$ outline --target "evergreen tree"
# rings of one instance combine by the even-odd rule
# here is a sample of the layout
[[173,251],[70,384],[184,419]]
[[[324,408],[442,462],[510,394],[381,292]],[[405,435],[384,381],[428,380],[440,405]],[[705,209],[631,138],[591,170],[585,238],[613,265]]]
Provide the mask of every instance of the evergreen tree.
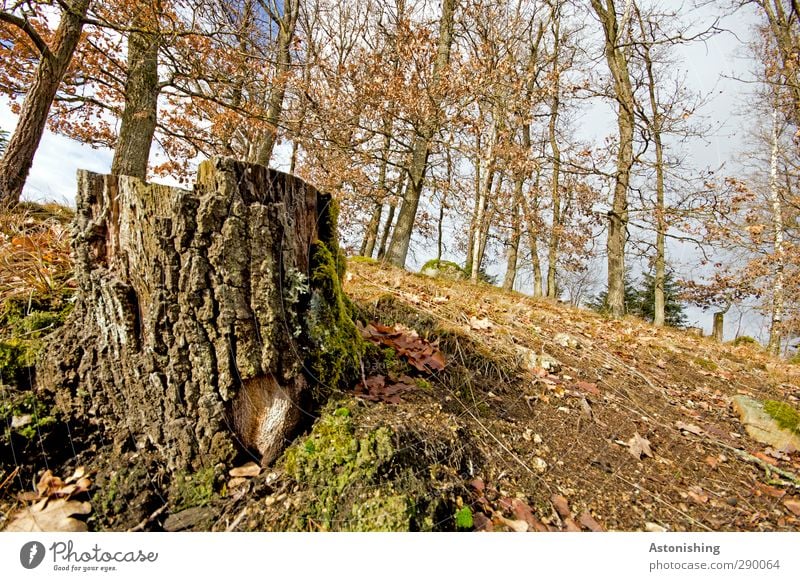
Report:
[[[655,278],[652,273],[643,273],[643,278],[638,288],[629,273],[626,273],[624,281],[624,298],[625,314],[641,317],[649,322],[654,320]],[[684,313],[684,305],[679,301],[680,288],[675,279],[673,272],[667,271],[664,284],[665,302],[665,324],[674,327],[683,327],[686,323],[686,317]],[[603,291],[586,304],[590,309],[603,313],[610,313],[607,301],[607,292]]]
[[[636,288],[629,272],[626,272],[624,278],[624,296],[625,314],[629,314],[638,315],[639,294]],[[591,309],[604,314],[610,314],[610,309],[608,305],[608,295],[607,291],[603,291],[585,304]]]
[[[665,274],[664,285],[665,307],[665,325],[675,327],[682,327],[686,325],[686,316],[684,312],[684,305],[679,301],[680,287],[676,280],[673,272],[668,270]],[[643,279],[637,293],[637,312],[630,314],[635,314],[650,322],[654,321],[655,289],[655,276],[651,273],[643,273]]]

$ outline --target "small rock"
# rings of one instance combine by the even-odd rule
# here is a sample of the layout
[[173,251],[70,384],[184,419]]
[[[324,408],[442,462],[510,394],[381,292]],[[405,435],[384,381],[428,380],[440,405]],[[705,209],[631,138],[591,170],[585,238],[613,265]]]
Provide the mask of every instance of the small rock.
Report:
[[164,524],[164,530],[168,532],[174,532],[196,528],[203,528],[199,525],[206,525],[213,515],[211,509],[204,507],[193,507],[168,516]]
[[253,462],[249,462],[241,466],[233,468],[229,472],[230,477],[240,477],[245,478],[254,477],[259,475],[261,471],[261,467],[257,463]]
[[579,342],[573,337],[565,333],[558,333],[552,338],[555,342],[563,347],[566,347],[574,349],[578,348]]
[[645,522],[645,531],[650,532],[654,532],[658,533],[663,532],[667,532],[667,528],[664,527],[655,523],[649,522]]
[[548,466],[545,460],[539,457],[534,457],[532,462],[534,470],[539,473],[543,473],[547,470]]
[[233,477],[228,482],[228,488],[231,489],[237,488],[247,483],[249,479],[242,477]]
[[11,428],[16,429],[24,427],[32,422],[33,418],[32,414],[26,414],[19,416],[12,416]]
[[542,437],[538,434],[534,434],[533,436],[533,440],[534,444],[541,444],[543,440],[542,441]]

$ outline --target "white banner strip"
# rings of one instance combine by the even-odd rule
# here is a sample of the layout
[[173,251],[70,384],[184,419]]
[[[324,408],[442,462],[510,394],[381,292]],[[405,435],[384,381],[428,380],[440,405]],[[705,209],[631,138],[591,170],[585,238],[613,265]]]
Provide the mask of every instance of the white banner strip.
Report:
[[546,533],[449,533],[386,534],[374,533],[139,533],[43,534],[0,533],[0,568],[2,579],[19,580],[86,578],[111,580],[176,579],[271,580],[337,579],[358,580],[466,579],[482,581],[536,579],[611,579],[615,581],[650,579],[744,579],[800,580],[800,533],[602,533],[592,534]]

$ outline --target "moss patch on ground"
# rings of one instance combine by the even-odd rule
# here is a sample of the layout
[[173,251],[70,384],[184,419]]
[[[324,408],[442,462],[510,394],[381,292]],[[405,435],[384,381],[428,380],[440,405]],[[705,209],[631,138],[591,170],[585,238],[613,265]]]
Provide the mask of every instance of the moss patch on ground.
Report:
[[[340,400],[326,405],[309,434],[295,442],[284,454],[278,465],[294,483],[292,512],[268,524],[276,530],[378,531],[454,530],[455,498],[463,492],[463,481],[452,466],[446,467],[438,462],[460,457],[451,449],[460,446],[455,434],[450,442],[427,442],[430,451],[445,452],[440,458],[421,450],[422,446],[405,426],[392,427],[364,414],[370,413],[354,400]],[[433,470],[431,466],[439,466],[440,470]]]
[[786,403],[774,400],[766,400],[764,403],[764,409],[777,423],[782,428],[800,434],[800,413],[793,407]]

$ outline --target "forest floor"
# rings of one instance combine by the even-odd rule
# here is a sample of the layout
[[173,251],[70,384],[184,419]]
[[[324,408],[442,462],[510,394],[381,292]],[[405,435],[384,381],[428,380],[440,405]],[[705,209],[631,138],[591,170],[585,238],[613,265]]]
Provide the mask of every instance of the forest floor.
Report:
[[742,395],[800,406],[800,367],[770,356],[756,343],[723,344],[676,329],[660,329],[634,318],[615,320],[581,309],[485,285],[423,276],[361,259],[351,259],[344,284],[365,338],[376,347],[364,362],[362,378],[315,413],[282,458],[264,470],[241,457],[240,466],[216,467],[167,483],[162,472],[142,470],[144,451],[120,449],[79,418],[66,418],[50,412],[53,402],[36,390],[31,370],[20,363],[63,316],[71,289],[63,215],[55,213],[2,223],[0,286],[4,308],[0,327],[3,440],[0,444],[0,529],[47,497],[74,503],[72,515],[91,530],[470,530],[565,531],[589,530],[800,531],[800,450],[775,449],[750,438],[731,403]]

